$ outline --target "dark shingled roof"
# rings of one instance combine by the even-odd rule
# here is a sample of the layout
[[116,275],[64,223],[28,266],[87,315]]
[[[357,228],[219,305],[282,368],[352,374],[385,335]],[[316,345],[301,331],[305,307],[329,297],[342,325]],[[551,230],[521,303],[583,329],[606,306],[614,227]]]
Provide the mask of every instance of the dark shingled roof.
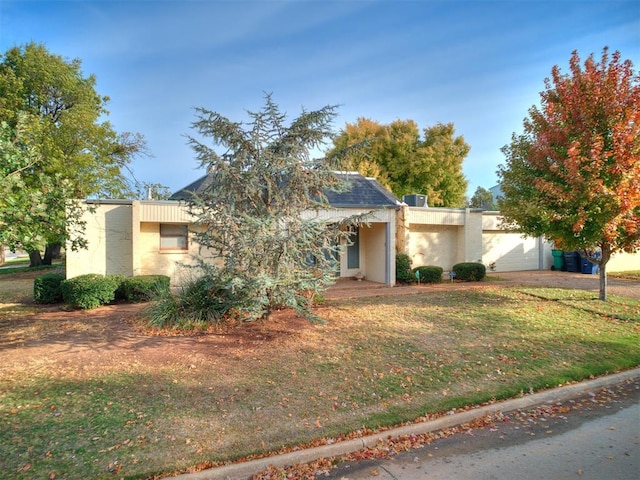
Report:
[[211,180],[211,175],[205,175],[200,178],[185,187],[174,193],[169,197],[169,200],[182,200],[187,201],[191,199],[194,193],[199,194],[210,184]]
[[[367,178],[356,172],[340,172],[335,175],[345,182],[347,186],[343,191],[338,191],[326,190],[325,194],[329,202],[332,207],[348,208],[369,208],[394,207],[400,204],[400,201],[389,191],[373,178]],[[211,176],[205,175],[172,195],[169,200],[188,200],[192,197],[193,193],[199,193],[211,183]]]

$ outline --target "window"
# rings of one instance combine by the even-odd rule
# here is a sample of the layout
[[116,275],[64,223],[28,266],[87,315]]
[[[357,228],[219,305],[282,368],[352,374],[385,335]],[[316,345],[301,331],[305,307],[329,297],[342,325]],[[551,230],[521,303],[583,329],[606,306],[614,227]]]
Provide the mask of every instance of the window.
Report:
[[168,224],[160,224],[160,250],[188,250],[188,229],[186,225]]
[[350,243],[347,247],[347,268],[352,269],[360,268],[360,241],[359,228],[356,226],[354,226],[349,228],[350,235],[349,236]]

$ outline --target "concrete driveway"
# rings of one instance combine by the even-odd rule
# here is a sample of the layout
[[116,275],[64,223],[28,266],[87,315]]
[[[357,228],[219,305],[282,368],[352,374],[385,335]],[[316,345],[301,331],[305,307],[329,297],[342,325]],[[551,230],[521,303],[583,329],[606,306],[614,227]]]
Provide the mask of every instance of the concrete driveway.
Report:
[[[493,280],[478,282],[456,282],[444,281],[438,284],[432,284],[389,287],[371,282],[350,280],[340,281],[326,292],[326,298],[349,298],[369,296],[381,296],[426,293],[430,291],[495,287],[506,286],[533,286],[578,289],[593,292],[596,296],[599,291],[599,275],[545,270],[536,270],[532,271],[508,272],[489,272],[488,276]],[[608,278],[608,293],[614,295],[640,299],[640,281],[622,279]]]
[[[577,289],[591,291],[597,294],[599,291],[599,274],[587,274],[544,270],[542,271],[510,272],[490,273],[489,275],[498,277],[504,279],[505,283],[512,285],[537,286]],[[640,281],[635,280],[619,279],[609,277],[607,280],[608,292],[610,294],[640,299]]]

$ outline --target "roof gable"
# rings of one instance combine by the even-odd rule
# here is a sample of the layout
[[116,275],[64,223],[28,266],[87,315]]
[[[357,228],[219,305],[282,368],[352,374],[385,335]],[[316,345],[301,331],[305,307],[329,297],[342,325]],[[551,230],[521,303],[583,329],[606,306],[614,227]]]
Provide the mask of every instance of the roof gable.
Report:
[[400,204],[399,200],[376,180],[372,178],[364,176],[356,172],[340,172],[335,174],[346,184],[346,189],[339,191],[327,190],[324,192],[331,206],[336,207],[356,207],[367,208],[394,207]]

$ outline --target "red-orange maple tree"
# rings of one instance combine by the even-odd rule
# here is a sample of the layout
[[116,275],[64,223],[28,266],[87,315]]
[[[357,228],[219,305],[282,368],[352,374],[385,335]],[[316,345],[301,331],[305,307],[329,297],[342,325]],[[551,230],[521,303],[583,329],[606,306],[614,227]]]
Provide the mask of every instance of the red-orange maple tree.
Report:
[[606,300],[606,265],[612,254],[622,251],[633,252],[640,249],[640,76],[634,72],[632,61],[622,59],[619,51],[612,54],[605,48],[598,63],[591,54],[582,65],[577,52],[573,52],[569,65],[571,74],[563,74],[558,66],[553,67],[550,79],[546,79],[540,106],[533,106],[524,122],[524,133],[512,136],[512,143],[502,148],[507,162],[498,169],[503,195],[499,206],[507,222],[524,233],[560,241],[565,250],[579,250],[600,267],[600,300]]

